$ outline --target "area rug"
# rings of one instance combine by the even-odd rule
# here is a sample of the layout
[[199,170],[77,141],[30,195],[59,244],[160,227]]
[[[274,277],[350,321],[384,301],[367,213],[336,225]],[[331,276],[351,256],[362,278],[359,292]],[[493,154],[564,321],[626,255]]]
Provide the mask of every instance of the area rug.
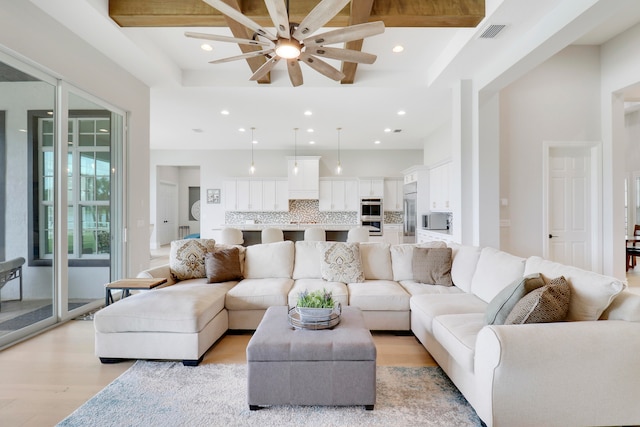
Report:
[[329,406],[272,406],[250,412],[246,397],[247,365],[231,364],[202,364],[196,367],[186,367],[177,362],[160,362],[138,361],[127,371],[61,422],[59,426],[258,426],[323,426],[483,426],[474,411],[439,367],[377,367],[377,396],[375,410],[368,411],[362,406],[347,407]]

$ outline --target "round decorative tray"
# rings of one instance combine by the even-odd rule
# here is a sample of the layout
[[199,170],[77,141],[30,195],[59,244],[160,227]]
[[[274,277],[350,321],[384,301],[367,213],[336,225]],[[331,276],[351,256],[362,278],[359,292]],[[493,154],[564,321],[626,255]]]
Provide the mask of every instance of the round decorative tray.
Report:
[[338,312],[335,311],[331,313],[328,319],[316,320],[309,320],[306,317],[303,321],[295,307],[290,308],[288,314],[288,319],[289,323],[293,328],[300,329],[318,330],[325,329],[331,329],[340,323],[341,306],[338,306]]

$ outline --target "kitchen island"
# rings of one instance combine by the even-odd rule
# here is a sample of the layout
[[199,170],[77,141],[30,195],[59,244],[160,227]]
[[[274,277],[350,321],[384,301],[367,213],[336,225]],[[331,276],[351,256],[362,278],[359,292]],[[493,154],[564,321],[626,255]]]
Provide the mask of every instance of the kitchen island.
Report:
[[248,246],[261,243],[261,233],[264,228],[278,228],[282,230],[284,235],[284,239],[294,241],[304,240],[304,233],[307,228],[321,228],[325,229],[327,241],[346,241],[348,232],[352,228],[358,227],[358,224],[329,224],[307,223],[291,223],[289,224],[224,224],[219,228],[231,227],[239,229],[243,232],[244,246]]

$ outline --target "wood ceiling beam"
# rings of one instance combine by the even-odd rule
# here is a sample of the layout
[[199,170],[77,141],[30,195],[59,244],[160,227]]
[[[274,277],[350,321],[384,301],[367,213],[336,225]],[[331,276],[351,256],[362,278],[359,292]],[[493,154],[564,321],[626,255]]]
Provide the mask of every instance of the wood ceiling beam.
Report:
[[[369,21],[382,20],[387,27],[474,27],[484,18],[486,0],[373,0]],[[176,26],[227,27],[228,23],[222,14],[201,0],[109,0],[109,16],[121,27],[169,27]],[[263,0],[239,0],[235,1],[241,12],[263,26],[273,25]],[[299,22],[318,4],[320,0],[290,0],[290,13],[292,22]],[[325,26],[332,27],[343,27],[349,25],[351,8],[347,6]]]
[[[351,11],[349,25],[354,25],[369,22],[374,0],[352,0],[351,5]],[[342,71],[345,76],[341,81],[342,84],[353,84],[354,82],[358,64],[350,62],[342,62]],[[354,50],[361,51],[363,44],[363,39],[346,42],[344,48]]]

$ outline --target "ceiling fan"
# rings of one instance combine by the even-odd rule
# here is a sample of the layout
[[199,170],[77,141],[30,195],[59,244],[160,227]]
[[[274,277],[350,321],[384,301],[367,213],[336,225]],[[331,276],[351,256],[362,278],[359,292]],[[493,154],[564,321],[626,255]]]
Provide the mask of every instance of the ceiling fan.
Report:
[[325,76],[337,81],[341,80],[346,76],[340,71],[318,57],[324,57],[346,62],[372,64],[376,59],[376,55],[355,50],[324,46],[339,43],[362,39],[384,32],[384,23],[380,21],[354,25],[322,33],[314,36],[313,33],[323,26],[347,5],[350,0],[322,0],[299,24],[289,22],[288,7],[284,0],[265,0],[266,7],[274,24],[277,34],[272,33],[221,0],[202,0],[223,14],[250,29],[254,31],[253,39],[248,39],[191,32],[185,32],[185,36],[194,38],[259,46],[261,50],[209,62],[214,64],[262,56],[268,60],[251,76],[250,80],[258,80],[265,76],[282,59],[286,61],[289,76],[293,86],[303,85],[303,77],[299,62],[303,62]]

